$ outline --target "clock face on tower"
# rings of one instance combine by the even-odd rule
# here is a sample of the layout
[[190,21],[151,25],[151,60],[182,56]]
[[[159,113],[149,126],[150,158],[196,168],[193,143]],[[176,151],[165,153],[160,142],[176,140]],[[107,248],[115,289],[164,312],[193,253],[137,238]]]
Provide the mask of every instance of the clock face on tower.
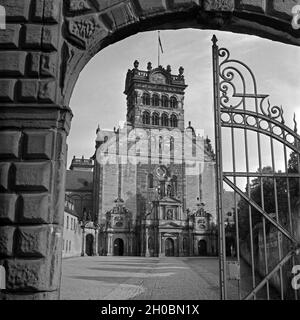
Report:
[[165,84],[166,82],[166,78],[163,74],[159,73],[155,73],[151,75],[150,80],[152,82],[156,83]]
[[163,166],[158,166],[156,169],[156,174],[159,178],[163,178],[166,177],[167,173],[167,169]]

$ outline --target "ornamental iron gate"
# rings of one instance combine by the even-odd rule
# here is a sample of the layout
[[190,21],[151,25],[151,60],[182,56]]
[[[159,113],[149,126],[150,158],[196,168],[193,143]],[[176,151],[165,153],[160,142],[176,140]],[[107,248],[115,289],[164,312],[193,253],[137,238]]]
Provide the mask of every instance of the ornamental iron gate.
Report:
[[[268,95],[258,93],[256,81],[253,73],[247,65],[240,61],[231,58],[229,50],[218,47],[216,35],[212,39],[214,94],[216,173],[220,279],[221,299],[298,299],[297,290],[293,289],[291,284],[293,276],[292,269],[299,261],[300,217],[299,212],[300,168],[299,155],[300,137],[297,133],[297,124],[294,116],[294,131],[285,125],[282,107],[272,106],[267,99]],[[233,191],[232,219],[223,209],[223,198],[226,190]]]

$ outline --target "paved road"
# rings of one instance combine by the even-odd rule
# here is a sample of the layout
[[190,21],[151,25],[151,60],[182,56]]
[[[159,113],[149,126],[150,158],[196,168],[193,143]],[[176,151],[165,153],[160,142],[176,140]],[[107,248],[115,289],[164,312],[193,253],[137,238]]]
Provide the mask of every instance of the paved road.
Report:
[[[218,258],[190,257],[175,257],[155,258],[133,257],[112,257],[96,256],[94,257],[80,257],[65,259],[63,261],[61,299],[70,300],[76,299],[109,300],[126,300],[130,299],[147,300],[155,300],[159,299],[170,300],[214,300],[219,299],[219,287]],[[228,283],[229,298],[234,300],[238,298],[236,281]]]

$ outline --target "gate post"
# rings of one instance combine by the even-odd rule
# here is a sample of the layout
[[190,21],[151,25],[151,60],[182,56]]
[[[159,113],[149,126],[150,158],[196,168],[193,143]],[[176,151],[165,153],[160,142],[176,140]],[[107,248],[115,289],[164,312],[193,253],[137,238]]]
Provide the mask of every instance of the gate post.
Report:
[[220,101],[220,94],[219,71],[219,49],[217,43],[217,39],[215,34],[212,39],[213,44],[212,48],[213,66],[214,107],[215,133],[216,164],[216,193],[217,197],[216,202],[218,230],[218,240],[219,261],[220,283],[220,296],[221,300],[226,300],[227,296],[226,281],[226,254],[225,233],[225,229],[222,204],[223,184],[222,159],[222,151],[221,128]]
[[0,299],[59,299],[59,294],[61,271],[61,260],[65,182],[66,162],[66,140],[72,115],[69,110],[51,106],[31,107],[0,108],[0,241],[0,265],[3,265],[6,271],[6,290],[1,292]]
[[1,30],[0,49],[0,196],[0,264],[6,269],[6,290],[1,291],[0,299],[58,299],[59,293],[61,270],[61,257],[66,161],[66,141],[72,116],[71,110],[64,106],[61,97],[60,82],[62,81],[61,50],[63,40],[61,31],[63,16],[61,0],[34,1],[15,0],[1,0],[1,5],[5,7],[7,12],[6,22],[7,30]]

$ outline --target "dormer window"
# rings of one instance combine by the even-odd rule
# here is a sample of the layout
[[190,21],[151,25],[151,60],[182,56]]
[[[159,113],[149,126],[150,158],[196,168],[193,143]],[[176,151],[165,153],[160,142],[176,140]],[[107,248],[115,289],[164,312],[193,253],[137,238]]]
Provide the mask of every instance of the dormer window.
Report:
[[169,107],[169,103],[168,98],[167,96],[162,96],[161,103],[162,107],[167,108]]
[[150,105],[150,95],[148,93],[144,93],[142,99],[143,104],[146,105]]

